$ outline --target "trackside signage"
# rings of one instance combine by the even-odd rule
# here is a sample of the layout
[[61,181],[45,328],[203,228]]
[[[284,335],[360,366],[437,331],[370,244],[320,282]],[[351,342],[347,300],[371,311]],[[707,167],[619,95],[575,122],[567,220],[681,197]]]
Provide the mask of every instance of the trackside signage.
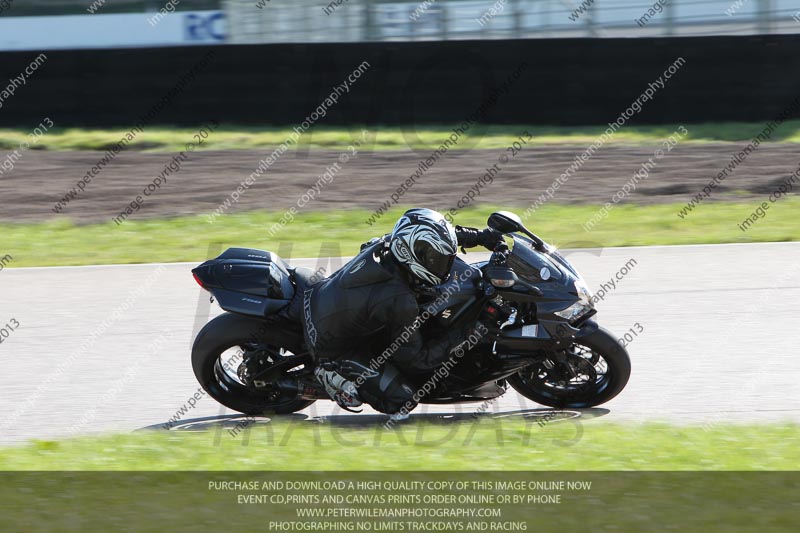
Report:
[[0,50],[40,50],[147,47],[224,44],[228,37],[224,12],[217,10],[200,11],[176,11],[159,17],[157,25],[150,22],[159,13],[153,12],[114,14],[93,14],[60,16],[0,17]]

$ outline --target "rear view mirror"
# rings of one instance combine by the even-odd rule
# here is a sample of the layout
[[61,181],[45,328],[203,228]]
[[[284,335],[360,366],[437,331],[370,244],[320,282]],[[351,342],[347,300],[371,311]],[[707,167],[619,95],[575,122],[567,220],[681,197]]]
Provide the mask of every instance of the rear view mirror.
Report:
[[515,214],[508,211],[499,211],[491,214],[488,219],[487,223],[488,227],[505,234],[522,231],[524,227],[520,218]]

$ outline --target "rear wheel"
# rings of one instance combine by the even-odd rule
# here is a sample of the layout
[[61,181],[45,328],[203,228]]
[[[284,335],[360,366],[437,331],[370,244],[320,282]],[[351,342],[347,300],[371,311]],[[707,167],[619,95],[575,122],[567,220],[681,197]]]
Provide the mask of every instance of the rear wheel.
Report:
[[[274,331],[263,321],[227,313],[215,318],[202,329],[195,340],[192,351],[192,365],[197,380],[207,393],[220,403],[233,410],[252,415],[272,413],[283,414],[299,411],[313,404],[315,400],[306,400],[294,392],[287,392],[276,387],[254,388],[245,384],[247,373],[243,364],[251,357],[256,357],[266,365],[272,364],[292,355],[292,349],[297,350],[296,340],[284,332]],[[306,371],[302,364],[286,370],[283,376],[290,378]]]
[[522,395],[540,404],[554,407],[585,408],[596,406],[609,401],[621,392],[626,385],[630,376],[631,368],[629,355],[612,334],[603,328],[578,339],[568,350],[536,363],[508,379],[509,384]]

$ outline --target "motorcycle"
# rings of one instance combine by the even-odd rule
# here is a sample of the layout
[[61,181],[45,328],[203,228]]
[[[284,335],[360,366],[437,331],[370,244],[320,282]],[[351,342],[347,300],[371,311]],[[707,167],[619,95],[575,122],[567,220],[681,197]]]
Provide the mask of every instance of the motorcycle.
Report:
[[[488,226],[513,239],[513,247],[494,251],[489,260],[470,264],[456,257],[448,280],[420,298],[420,315],[425,339],[449,328],[470,328],[477,333],[459,347],[458,358],[419,403],[485,402],[503,395],[509,386],[533,402],[557,408],[587,408],[603,404],[618,395],[627,384],[631,369],[630,356],[614,335],[598,325],[590,291],[582,277],[563,256],[524,226],[518,215],[500,210],[489,217]],[[294,268],[272,252],[251,249],[233,248],[191,270],[195,279],[226,312],[211,320],[198,334],[192,348],[192,367],[199,383],[211,397],[230,409],[251,415],[266,413],[284,414],[302,410],[318,400],[332,399],[313,376],[317,364],[304,341],[303,293],[312,287],[329,279],[307,268]],[[372,240],[342,269],[358,268],[359,262],[373,258],[387,243],[386,238]]]

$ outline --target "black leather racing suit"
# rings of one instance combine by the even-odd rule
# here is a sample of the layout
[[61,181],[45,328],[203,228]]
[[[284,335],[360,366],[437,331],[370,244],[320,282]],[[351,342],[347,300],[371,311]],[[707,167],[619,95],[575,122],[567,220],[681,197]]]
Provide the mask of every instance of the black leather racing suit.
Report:
[[[330,278],[306,290],[303,295],[303,319],[305,339],[318,362],[343,358],[352,359],[367,365],[391,343],[402,336],[408,338],[391,355],[390,362],[407,376],[423,374],[433,371],[449,357],[449,350],[463,340],[465,332],[458,331],[449,333],[446,337],[424,341],[420,332],[414,325],[419,313],[419,307],[410,276],[385,249],[384,241],[380,240],[365,249]],[[456,226],[456,232],[460,246],[464,248],[483,245],[490,249],[503,238],[491,230],[479,230]],[[375,408],[387,412],[395,412],[391,403]]]

